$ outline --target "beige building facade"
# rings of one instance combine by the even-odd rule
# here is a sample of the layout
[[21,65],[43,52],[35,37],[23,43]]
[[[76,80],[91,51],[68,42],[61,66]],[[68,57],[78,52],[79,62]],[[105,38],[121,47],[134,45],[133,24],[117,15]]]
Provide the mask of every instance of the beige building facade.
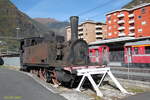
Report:
[[[78,30],[78,38],[81,39],[85,40],[87,43],[94,42],[100,40],[104,38],[104,34],[103,34],[105,31],[105,27],[106,25],[104,23],[91,21],[86,21],[84,22],[80,24],[79,23]],[[71,29],[69,25],[67,28],[66,26],[66,39],[68,42],[71,38]]]

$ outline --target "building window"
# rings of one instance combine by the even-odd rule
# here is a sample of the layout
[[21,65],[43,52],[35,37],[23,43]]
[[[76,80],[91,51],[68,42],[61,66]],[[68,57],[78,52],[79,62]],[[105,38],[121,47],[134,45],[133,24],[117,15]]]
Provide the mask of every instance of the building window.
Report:
[[146,13],[145,12],[145,8],[142,8],[141,11],[142,14]]
[[109,24],[111,24],[111,21],[108,21]]
[[142,29],[138,29],[138,32],[142,32]]
[[146,23],[146,21],[141,22],[142,25],[145,25]]
[[111,17],[108,17],[107,20],[110,21],[111,19]]
[[116,15],[116,13],[113,14]]
[[150,54],[150,46],[146,46],[145,49],[145,54]]
[[117,32],[114,32],[114,34],[117,34]]
[[112,34],[113,33],[108,33],[108,36],[111,36]]
[[116,24],[115,26],[114,24],[114,28],[117,28]]
[[117,22],[116,18],[115,20],[114,18],[114,22]]
[[102,39],[102,37],[96,37],[97,40]]
[[83,29],[79,29],[78,31],[83,31]]
[[141,17],[143,16],[138,16],[139,19],[143,18]]
[[102,35],[102,33],[100,32],[95,33],[98,35]]
[[111,30],[111,26],[109,26],[108,29]]
[[96,28],[96,30],[103,30],[101,29],[103,28],[100,27]]

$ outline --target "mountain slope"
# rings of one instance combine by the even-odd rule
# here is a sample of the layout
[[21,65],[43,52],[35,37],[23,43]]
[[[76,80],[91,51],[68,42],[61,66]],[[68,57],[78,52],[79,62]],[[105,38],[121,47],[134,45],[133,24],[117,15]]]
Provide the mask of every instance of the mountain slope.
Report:
[[59,22],[55,19],[51,18],[34,18],[34,20],[42,24],[46,24],[55,22]]
[[69,24],[69,22],[62,22],[55,19],[49,18],[35,18],[33,19],[40,23],[46,26],[51,30],[55,32],[56,36],[57,35],[65,36],[65,26],[66,28]]
[[145,3],[150,3],[150,0],[133,0],[126,5],[121,8],[131,8],[138,5]]
[[[13,3],[10,2],[10,0],[0,0],[0,37],[17,37],[17,30],[18,32],[18,37],[24,38],[25,37],[30,37],[37,36],[45,34],[50,34],[53,32],[49,30],[48,27],[44,26],[44,25],[37,22],[29,17],[25,14],[18,10]],[[17,41],[5,38],[0,40],[1,41],[6,43],[5,47],[3,48],[5,52],[6,49],[13,50],[17,50],[19,45],[19,42]],[[18,30],[15,28],[19,28]],[[3,51],[2,48],[1,51]]]
[[18,33],[19,33],[19,37],[27,37],[40,35],[42,33],[48,31],[48,28],[41,24],[35,21],[30,18],[25,14],[18,10],[13,3],[10,2],[10,0],[0,0],[0,35],[5,36],[13,36],[15,37],[17,32],[16,28],[18,27],[20,28]]

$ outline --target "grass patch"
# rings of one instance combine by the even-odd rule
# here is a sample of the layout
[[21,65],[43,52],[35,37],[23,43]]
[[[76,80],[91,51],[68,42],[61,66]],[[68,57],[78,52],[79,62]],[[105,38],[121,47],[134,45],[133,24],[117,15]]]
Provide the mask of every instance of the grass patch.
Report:
[[97,96],[96,95],[95,100],[103,100],[101,97]]
[[105,100],[95,94],[89,94],[94,98],[91,100]]
[[143,89],[135,88],[128,88],[128,91],[136,93],[140,93],[145,91]]
[[0,65],[0,68],[9,68],[9,66],[6,66]]
[[4,68],[9,69],[19,70],[19,68],[15,66],[8,66],[0,65],[0,68]]

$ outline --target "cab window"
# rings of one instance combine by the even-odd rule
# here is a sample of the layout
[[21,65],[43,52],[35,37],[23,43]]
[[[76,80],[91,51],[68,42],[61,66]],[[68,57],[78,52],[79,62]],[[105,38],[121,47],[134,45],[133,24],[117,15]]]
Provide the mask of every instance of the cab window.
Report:
[[150,54],[150,46],[146,46],[145,49],[145,54]]

